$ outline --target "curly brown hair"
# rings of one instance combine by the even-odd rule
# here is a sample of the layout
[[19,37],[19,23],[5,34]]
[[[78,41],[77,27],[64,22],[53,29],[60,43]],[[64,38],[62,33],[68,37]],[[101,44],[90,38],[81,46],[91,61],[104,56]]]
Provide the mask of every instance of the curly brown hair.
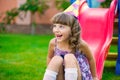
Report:
[[76,50],[79,50],[80,46],[80,26],[77,19],[72,15],[62,12],[60,13],[59,13],[52,17],[51,21],[54,25],[56,23],[65,25],[70,26],[71,30],[71,33],[69,39],[69,43],[71,50],[72,48],[72,53],[75,53]]

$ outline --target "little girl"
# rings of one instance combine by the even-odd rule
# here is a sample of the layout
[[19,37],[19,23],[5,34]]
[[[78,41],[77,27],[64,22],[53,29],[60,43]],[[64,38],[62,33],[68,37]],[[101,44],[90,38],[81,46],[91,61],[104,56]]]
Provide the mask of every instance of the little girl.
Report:
[[44,76],[43,80],[98,80],[97,78],[96,71],[95,62],[92,54],[88,46],[80,37],[80,28],[79,24],[77,20],[74,16],[67,14],[63,12],[61,13],[59,13],[54,16],[53,17],[51,20],[53,24],[53,32],[55,36],[56,37],[50,40],[48,53],[47,60],[47,65],[48,65],[45,73]]

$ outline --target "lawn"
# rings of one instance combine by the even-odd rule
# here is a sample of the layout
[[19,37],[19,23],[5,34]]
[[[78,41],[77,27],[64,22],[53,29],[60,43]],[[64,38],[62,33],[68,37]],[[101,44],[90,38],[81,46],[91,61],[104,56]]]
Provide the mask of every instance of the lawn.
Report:
[[[46,60],[48,45],[49,40],[54,36],[48,35],[32,35],[14,34],[0,34],[0,80],[42,80],[43,76],[46,66]],[[105,67],[103,75],[103,79],[101,80],[120,80],[120,76],[116,76],[115,73],[115,61],[106,61],[105,63]],[[113,51],[114,53],[116,49],[115,48],[117,47],[115,46],[114,46],[110,49],[111,53]],[[115,50],[112,50],[113,49],[115,49]]]

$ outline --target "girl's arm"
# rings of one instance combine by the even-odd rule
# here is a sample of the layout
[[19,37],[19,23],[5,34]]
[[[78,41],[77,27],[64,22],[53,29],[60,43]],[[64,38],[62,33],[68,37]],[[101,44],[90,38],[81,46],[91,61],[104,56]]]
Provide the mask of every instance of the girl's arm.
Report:
[[55,43],[55,39],[54,38],[50,40],[48,50],[47,61],[47,65],[48,65],[54,55],[54,51]]
[[89,62],[90,68],[92,75],[93,79],[96,80],[98,80],[93,78],[97,78],[96,69],[95,61],[91,51],[90,50],[90,49],[87,44],[86,42],[82,41],[81,44],[81,49],[86,56]]

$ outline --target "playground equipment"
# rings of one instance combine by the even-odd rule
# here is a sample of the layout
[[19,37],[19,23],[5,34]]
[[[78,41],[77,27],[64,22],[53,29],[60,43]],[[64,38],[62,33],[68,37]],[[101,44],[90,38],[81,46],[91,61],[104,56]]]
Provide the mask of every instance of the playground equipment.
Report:
[[[87,0],[87,3],[90,8],[95,8],[100,7],[100,3],[106,1],[104,0]],[[75,2],[77,0],[70,0],[70,2],[71,4]]]
[[70,2],[71,4],[75,2],[77,0],[70,0]]
[[[70,6],[67,10],[65,10],[66,13],[71,14],[77,17],[78,17],[79,22],[81,27],[81,35],[82,39],[86,41],[88,44],[93,54],[96,61],[97,74],[99,79],[102,79],[102,76],[104,65],[105,60],[108,53],[108,51],[110,44],[112,40],[113,30],[113,26],[115,13],[116,5],[118,0],[113,0],[111,3],[110,8],[89,8],[88,5],[87,5],[85,0],[80,0],[83,2],[76,2],[78,1],[78,0]],[[78,5],[78,3],[79,3],[79,13],[76,13],[76,10],[78,10],[78,7],[73,8],[75,7],[72,5]]]
[[79,11],[78,19],[80,23],[82,32],[81,33],[82,38],[87,42],[90,47],[93,54],[95,58],[96,62],[97,74],[99,79],[103,78],[102,77],[103,70],[104,66],[104,62],[108,53],[108,51],[111,41],[112,41],[113,29],[114,18],[115,12],[117,1],[118,0],[113,0],[110,6],[110,8],[88,8],[81,12],[82,8],[83,7],[84,7],[85,2],[80,6]]
[[87,3],[90,8],[98,8],[100,6],[100,2],[97,0],[87,0]]
[[118,0],[118,12],[119,22],[117,23],[119,23],[118,27],[119,25],[118,29],[119,33],[118,34],[118,54],[116,66],[116,74],[119,75],[120,75],[120,0]]

